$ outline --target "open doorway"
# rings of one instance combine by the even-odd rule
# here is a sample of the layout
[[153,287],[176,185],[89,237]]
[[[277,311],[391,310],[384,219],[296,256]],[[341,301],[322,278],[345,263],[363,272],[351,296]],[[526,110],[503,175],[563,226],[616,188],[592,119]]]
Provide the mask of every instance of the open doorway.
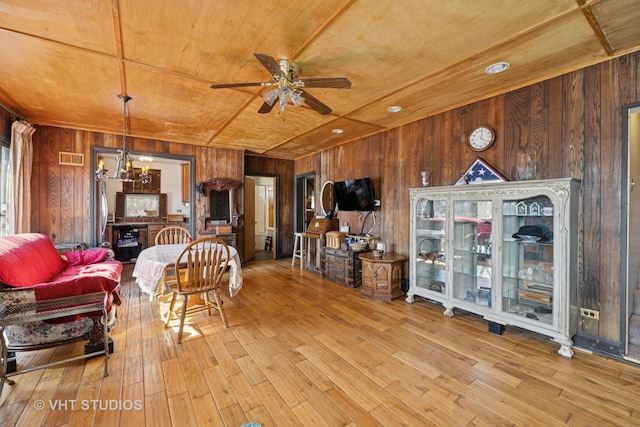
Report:
[[626,165],[623,160],[623,167],[626,167],[626,174],[623,170],[623,196],[626,196],[626,209],[623,209],[623,226],[626,226],[626,234],[623,230],[623,249],[626,250],[626,257],[623,257],[623,277],[627,285],[623,287],[621,306],[621,319],[622,335],[625,341],[625,357],[640,363],[640,188],[634,189],[635,181],[640,180],[640,104],[635,104],[624,108],[623,124],[623,139],[626,143]]
[[316,214],[317,209],[315,193],[316,189],[316,176],[315,172],[308,173],[296,176],[295,199],[295,232],[302,232],[306,231],[310,222]]
[[[152,177],[160,177],[153,180],[147,189],[134,188],[135,183],[125,183],[116,179],[98,182],[92,179],[92,184],[90,188],[90,201],[92,208],[89,215],[91,233],[89,242],[90,246],[114,247],[113,232],[107,231],[112,228],[116,215],[117,205],[116,201],[118,192],[125,193],[153,193],[166,194],[166,212],[174,217],[181,217],[182,221],[186,223],[191,234],[195,236],[195,203],[191,203],[195,198],[195,157],[189,155],[143,152],[130,152],[135,161],[134,168],[144,165],[151,165]],[[101,159],[106,171],[113,173],[115,169],[115,158],[118,153],[118,149],[98,146],[92,146],[90,150],[90,169],[95,171]],[[141,218],[139,223],[154,222],[151,218]],[[140,160],[140,156],[144,156],[144,160]]]
[[276,259],[277,223],[277,190],[276,177],[270,176],[245,176],[245,262],[272,259]]

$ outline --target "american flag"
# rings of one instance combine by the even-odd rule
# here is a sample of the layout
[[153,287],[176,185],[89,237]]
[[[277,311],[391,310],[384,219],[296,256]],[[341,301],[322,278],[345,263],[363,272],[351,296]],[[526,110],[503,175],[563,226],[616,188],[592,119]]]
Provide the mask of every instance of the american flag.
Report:
[[479,157],[467,170],[454,185],[471,184],[475,184],[491,182],[505,182],[507,179],[481,159]]

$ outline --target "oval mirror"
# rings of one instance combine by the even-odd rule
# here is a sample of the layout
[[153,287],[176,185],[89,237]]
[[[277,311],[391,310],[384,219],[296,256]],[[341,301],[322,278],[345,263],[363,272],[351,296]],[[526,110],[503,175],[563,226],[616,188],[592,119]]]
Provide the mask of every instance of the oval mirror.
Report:
[[333,181],[326,181],[323,185],[321,192],[320,203],[320,207],[323,215],[326,216],[328,211],[333,211],[335,217],[336,204],[334,190],[334,185]]

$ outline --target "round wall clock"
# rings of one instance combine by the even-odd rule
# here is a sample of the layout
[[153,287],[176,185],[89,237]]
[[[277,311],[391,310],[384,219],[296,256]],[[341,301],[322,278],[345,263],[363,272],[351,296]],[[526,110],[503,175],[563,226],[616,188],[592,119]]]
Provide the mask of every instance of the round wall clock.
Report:
[[491,128],[487,126],[480,126],[473,131],[470,135],[468,140],[468,144],[471,149],[475,151],[483,151],[489,148],[493,143],[495,138],[495,134]]

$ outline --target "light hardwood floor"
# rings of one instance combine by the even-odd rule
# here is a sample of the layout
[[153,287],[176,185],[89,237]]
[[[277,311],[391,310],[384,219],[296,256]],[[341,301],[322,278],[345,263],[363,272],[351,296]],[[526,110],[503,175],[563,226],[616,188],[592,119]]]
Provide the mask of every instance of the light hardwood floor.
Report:
[[[452,426],[463,425],[486,426],[608,426],[640,425],[640,367],[578,351],[570,361],[556,354],[558,346],[542,336],[509,327],[502,336],[488,333],[486,320],[457,310],[455,318],[443,317],[441,306],[421,300],[411,305],[399,299],[388,304],[364,300],[356,290],[320,278],[317,274],[293,268],[287,260],[251,262],[243,268],[244,288],[235,298],[224,297],[230,327],[224,330],[219,317],[198,313],[189,319],[181,346],[176,343],[176,328],[165,329],[161,314],[165,305],[146,300],[131,279],[132,266],[126,266],[122,286],[124,304],[120,307],[118,324],[112,335],[116,346],[110,360],[110,375],[102,379],[102,359],[72,363],[16,376],[16,386],[5,386],[0,401],[0,425],[147,426],[238,426],[251,421],[267,426]],[[82,343],[68,348],[21,354],[20,366],[53,358],[70,351],[81,351]]]

